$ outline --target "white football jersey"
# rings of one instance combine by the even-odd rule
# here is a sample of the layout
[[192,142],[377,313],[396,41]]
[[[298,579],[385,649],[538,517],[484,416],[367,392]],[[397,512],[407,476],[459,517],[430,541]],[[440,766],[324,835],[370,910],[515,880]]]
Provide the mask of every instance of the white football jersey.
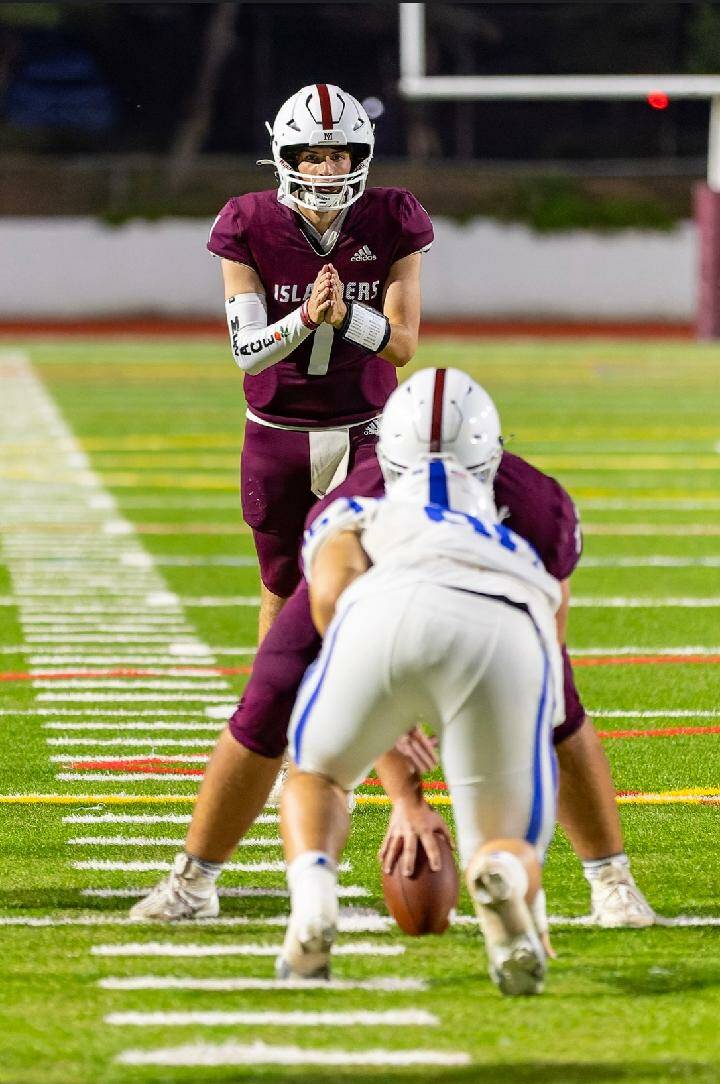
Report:
[[305,535],[303,557],[306,576],[311,583],[313,562],[322,545],[339,531],[355,531],[373,566],[345,590],[336,605],[336,621],[357,600],[384,596],[395,589],[419,583],[429,583],[461,591],[498,597],[527,608],[550,661],[556,693],[553,724],[558,725],[564,719],[562,658],[558,648],[554,615],[562,601],[559,582],[546,571],[536,551],[529,543],[498,521],[490,490],[461,468],[438,460],[429,460],[391,486],[385,499],[338,499],[314,522]]
[[356,531],[373,567],[351,587],[354,596],[381,591],[394,584],[424,581],[470,591],[503,595],[517,602],[549,608],[554,613],[559,606],[561,595],[558,581],[547,572],[532,545],[499,522],[488,490],[466,472],[441,460],[430,460],[392,486],[385,499],[358,498],[337,500],[314,522],[304,536],[303,559],[306,577],[311,582],[314,557],[325,541],[342,530]]

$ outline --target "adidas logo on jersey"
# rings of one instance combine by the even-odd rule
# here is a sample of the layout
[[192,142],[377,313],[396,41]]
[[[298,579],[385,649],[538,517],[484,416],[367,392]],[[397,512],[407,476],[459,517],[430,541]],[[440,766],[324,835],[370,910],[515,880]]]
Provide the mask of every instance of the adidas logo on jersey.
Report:
[[364,245],[351,257],[351,261],[372,261],[376,259],[376,257],[367,245]]

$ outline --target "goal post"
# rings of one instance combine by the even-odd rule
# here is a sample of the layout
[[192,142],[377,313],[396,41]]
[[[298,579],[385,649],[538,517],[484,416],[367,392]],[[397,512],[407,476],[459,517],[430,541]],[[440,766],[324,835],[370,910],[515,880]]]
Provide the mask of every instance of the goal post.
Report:
[[646,99],[653,94],[664,94],[669,98],[709,99],[710,109],[706,182],[697,184],[694,195],[694,205],[699,244],[699,267],[696,324],[698,337],[704,339],[720,339],[720,75],[649,75],[535,76],[428,75],[426,71],[425,3],[399,3],[400,95],[409,100],[421,101],[524,100],[569,100],[594,99],[619,100]]

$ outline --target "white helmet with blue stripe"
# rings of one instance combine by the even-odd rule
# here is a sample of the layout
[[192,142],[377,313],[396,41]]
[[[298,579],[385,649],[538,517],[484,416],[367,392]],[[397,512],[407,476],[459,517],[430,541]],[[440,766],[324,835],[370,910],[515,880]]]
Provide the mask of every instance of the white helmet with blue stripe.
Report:
[[446,509],[492,522],[498,520],[491,481],[484,482],[461,466],[452,455],[429,455],[421,458],[387,486],[388,501],[425,505],[438,505]]
[[388,400],[380,420],[378,450],[378,457],[386,484],[390,486],[422,459],[451,457],[482,483],[491,486],[502,455],[502,441],[499,416],[491,398],[485,390],[460,369],[439,369],[420,370],[398,387]]

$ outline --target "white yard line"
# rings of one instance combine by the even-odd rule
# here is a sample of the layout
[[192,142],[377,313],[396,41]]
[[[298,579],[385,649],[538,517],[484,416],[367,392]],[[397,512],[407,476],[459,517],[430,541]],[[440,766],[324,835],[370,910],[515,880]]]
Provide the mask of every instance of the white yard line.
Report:
[[686,510],[691,511],[720,509],[720,498],[682,498],[664,499],[642,497],[638,496],[631,499],[617,498],[587,498],[576,502],[581,509],[610,510],[625,510],[636,511],[640,509],[652,511],[673,511]]
[[[130,688],[134,690],[152,690],[160,692],[198,691],[226,693],[227,687],[224,682],[199,680],[195,681],[185,679],[173,681],[142,679],[131,679],[115,680],[88,678],[75,679],[32,680],[32,688],[39,690],[68,691],[85,690],[95,693],[104,690],[113,690],[124,691]],[[161,700],[163,696],[154,698]]]
[[[666,917],[658,914],[656,921],[657,926],[686,928],[701,927],[720,927],[720,916],[692,916],[682,915]],[[549,916],[549,922],[552,926],[563,927],[579,927],[594,926],[590,915],[582,916]]]
[[702,537],[715,537],[720,536],[720,524],[671,524],[637,523],[608,523],[604,524],[592,523],[583,523],[582,529],[585,535],[615,536],[685,537],[689,536]]
[[116,1012],[106,1015],[103,1022],[112,1026],[154,1027],[161,1026],[179,1027],[194,1026],[204,1027],[233,1026],[318,1027],[378,1027],[437,1026],[439,1022],[437,1016],[424,1010],[407,1009],[380,1011],[322,1011],[282,1010],[254,1011]]
[[[73,814],[62,817],[63,823],[70,824],[188,824],[191,820],[191,814],[126,814],[102,813],[100,814]],[[254,825],[277,825],[279,821],[279,814],[261,814],[254,820]]]
[[[72,862],[72,868],[79,870],[137,872],[148,872],[152,871],[167,872],[168,868],[168,861],[116,861],[101,859],[91,859]],[[284,861],[260,861],[247,863],[235,862],[225,862],[223,869],[227,872],[260,873],[266,872],[273,873],[285,873],[285,865]],[[343,862],[338,865],[338,869],[344,873],[351,869],[349,862]]]
[[332,992],[352,991],[359,990],[369,992],[422,992],[430,988],[425,980],[409,977],[389,977],[361,980],[281,980],[244,977],[219,979],[147,975],[135,977],[110,977],[99,980],[98,985],[101,989],[124,991],[155,990],[186,990],[210,992],[274,991],[279,992],[296,992],[300,990],[318,990]]
[[29,632],[24,637],[25,642],[33,648],[54,649],[63,645],[78,648],[84,644],[93,649],[99,645],[110,645],[123,644],[133,648],[151,646],[155,649],[163,648],[169,651],[176,639],[172,630],[162,635],[139,632],[129,635],[116,629],[112,635],[101,633],[69,633],[55,632],[52,636],[45,632],[41,634]]
[[[124,913],[120,915],[99,914],[82,916],[23,916],[0,917],[0,927],[41,928],[70,927],[131,927],[136,930],[145,927],[158,929],[158,922],[150,920],[135,920]],[[225,916],[212,919],[173,920],[173,927],[197,929],[201,927],[244,928],[286,928],[288,916],[284,914],[270,917]],[[338,932],[348,934],[383,934],[395,929],[395,922],[388,917],[379,915],[341,915],[338,920]]]
[[[46,599],[69,598],[64,591],[44,592],[32,590],[27,590],[16,595],[8,596],[0,596],[0,607],[16,606],[19,599],[32,609],[32,603],[36,601],[36,609],[41,603],[44,611],[49,614],[58,613],[75,614],[112,612],[113,608],[108,605],[103,605],[91,600],[95,596],[87,595],[88,603],[87,609],[76,602],[77,596],[61,605],[42,601]],[[163,607],[169,609],[177,604],[187,608],[259,607],[260,603],[260,596],[173,596],[173,602],[154,603],[158,608]],[[137,609],[138,614],[145,614],[143,607],[153,603],[144,600],[141,593],[131,595],[118,593],[112,597],[112,601],[127,613]]]
[[[137,756],[125,754],[106,757],[99,757],[93,753],[80,752],[67,754],[55,754],[49,757],[51,763],[71,764],[77,761],[85,762],[89,760],[95,766],[101,768],[116,764],[134,764],[139,760]],[[208,754],[184,753],[186,754],[157,754],[146,757],[141,755],[140,759],[148,760],[156,764],[164,763],[171,764],[206,764],[209,758]]]
[[115,772],[105,773],[88,770],[77,772],[62,772],[55,775],[57,782],[146,782],[150,781],[170,783],[174,784],[178,782],[193,782],[198,785],[202,776],[201,773],[192,773],[176,772],[170,773],[148,772]]
[[[70,846],[82,846],[105,847],[121,846],[130,848],[137,847],[171,847],[182,848],[185,843],[184,837],[120,836],[82,836],[68,839],[66,843]],[[269,847],[278,848],[282,846],[282,840],[278,837],[243,837],[236,846],[243,847]]]
[[632,646],[622,645],[623,646],[574,648],[570,649],[571,657],[596,656],[656,655],[661,656],[688,655],[709,655],[720,654],[720,646],[686,645],[671,647],[659,647],[651,645],[636,645]]
[[[209,732],[218,735],[221,729],[216,723],[202,722],[191,722],[183,723],[171,721],[158,721],[158,713],[152,712],[137,711],[120,713],[126,715],[139,716],[149,714],[157,721],[151,722],[111,722],[107,721],[87,722],[54,722],[42,724],[44,729],[56,731],[109,731],[129,732],[139,730],[182,732],[190,731]],[[177,715],[194,715],[194,712],[178,712]],[[85,712],[76,713],[85,716]]]
[[[145,702],[166,703],[179,703],[183,702],[216,705],[218,700],[217,695],[204,693],[137,693],[127,692],[107,693],[96,691],[66,693],[55,691],[51,692],[40,692],[37,697],[38,701],[44,703],[96,703],[100,702],[125,703],[141,703]],[[129,686],[125,682],[124,689]]]
[[595,719],[602,718],[720,718],[720,710],[662,709],[655,710],[619,709],[588,709],[588,714]]
[[[99,747],[98,751],[106,749],[133,747],[142,746],[134,756],[146,757],[154,755],[152,751],[159,747],[200,747],[207,749],[212,746],[212,738],[189,738],[179,739],[163,737],[151,734],[128,738],[84,738],[70,736],[46,739],[48,745],[54,747],[74,746],[93,747]],[[69,756],[71,760],[82,759],[88,755],[85,749]]]
[[582,557],[581,564],[582,569],[598,568],[602,569],[613,568],[720,568],[720,555],[711,556],[684,557],[655,555],[656,556],[602,557]]
[[[157,672],[163,676],[174,673],[185,673],[184,667],[198,667],[200,659],[189,655],[183,657],[153,654],[146,655],[135,653],[131,654],[117,653],[104,655],[92,654],[79,654],[74,650],[67,654],[58,653],[48,654],[27,654],[27,660],[35,672],[36,667],[52,668],[51,673],[70,664],[74,670],[81,666],[83,670],[91,668],[113,669],[131,667],[160,669]],[[208,658],[208,665],[207,676],[214,672],[209,668],[212,664]]]
[[222,1044],[196,1042],[177,1047],[142,1050],[127,1050],[117,1056],[118,1064],[130,1065],[200,1066],[297,1065],[334,1066],[414,1066],[418,1065],[457,1066],[469,1065],[471,1060],[468,1054],[451,1051],[415,1050],[408,1051],[376,1049],[366,1051],[301,1048],[294,1046],[274,1046],[258,1041],[248,1044],[230,1041]]
[[696,597],[628,597],[621,596],[605,597],[576,596],[571,601],[571,606],[575,608],[617,608],[621,609],[636,608],[715,608],[720,607],[720,596]]
[[[225,887],[219,886],[218,891],[219,897],[247,899],[261,898],[284,899],[289,898],[289,892],[285,889],[280,888],[251,886],[243,887]],[[80,891],[81,896],[88,898],[96,898],[111,899],[115,898],[130,899],[140,898],[148,894],[150,884],[143,887],[121,887],[85,888]],[[337,889],[338,899],[364,899],[370,897],[370,892],[362,886],[356,885],[339,885]],[[167,871],[167,862],[161,868]]]
[[[171,957],[194,958],[243,956],[252,957],[276,957],[282,949],[281,943],[269,944],[253,942],[230,944],[213,943],[200,944],[174,942],[131,942],[115,944],[100,944],[91,946],[90,953],[95,956],[110,957]],[[333,956],[402,956],[406,950],[405,945],[368,942],[351,942],[334,946],[332,952]]]

